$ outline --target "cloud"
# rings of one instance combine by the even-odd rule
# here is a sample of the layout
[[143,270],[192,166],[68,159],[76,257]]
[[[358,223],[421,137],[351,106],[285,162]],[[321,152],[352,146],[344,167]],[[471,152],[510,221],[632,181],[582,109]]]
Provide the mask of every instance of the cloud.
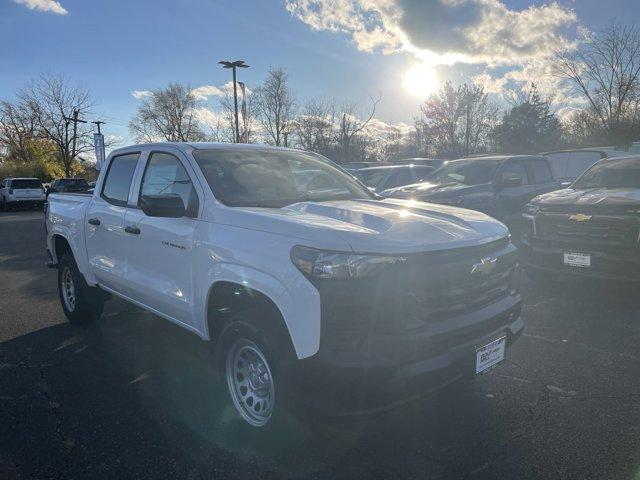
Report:
[[145,97],[148,97],[152,95],[152,93],[151,91],[143,90],[136,90],[132,92],[132,96],[136,99],[141,99]]
[[[229,81],[220,87],[213,85],[204,85],[191,90],[197,100],[205,101],[210,97],[221,97],[226,94],[233,92],[233,82]],[[131,93],[133,97],[138,100],[153,95],[153,92],[148,90],[136,90]],[[253,92],[246,86],[246,90],[247,96]],[[238,95],[241,95],[239,88],[238,90]]]
[[307,24],[314,30],[325,30],[349,35],[360,50],[368,52],[379,51],[385,53],[408,52],[430,65],[461,63],[499,65],[517,65],[531,59],[550,55],[556,48],[571,48],[572,42],[565,37],[567,29],[576,23],[577,19],[573,11],[554,2],[521,10],[512,10],[499,0],[334,0],[330,2],[321,0],[285,0],[286,9],[294,16]]
[[202,107],[203,108],[198,108],[195,112],[196,119],[202,124],[211,128],[215,129],[227,124],[225,117],[221,113],[215,112],[208,108]]
[[472,79],[473,83],[483,88],[485,92],[495,94],[501,94],[504,92],[505,86],[508,80],[506,76],[502,76],[494,78],[486,72],[476,75]]
[[205,100],[211,96],[220,96],[224,94],[223,89],[213,85],[206,85],[195,88],[191,91],[198,100]]
[[63,15],[67,15],[68,11],[56,0],[14,0],[15,3],[23,5],[32,10],[36,10],[46,12],[50,12],[56,14]]

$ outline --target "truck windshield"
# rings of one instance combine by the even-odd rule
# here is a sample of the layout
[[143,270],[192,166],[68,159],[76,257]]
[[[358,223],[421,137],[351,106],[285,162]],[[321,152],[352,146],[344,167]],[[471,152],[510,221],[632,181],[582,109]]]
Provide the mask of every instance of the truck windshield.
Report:
[[367,189],[346,173],[331,165],[328,161],[302,152],[252,149],[204,149],[194,151],[193,155],[207,180],[216,198],[227,206],[246,206],[279,208],[298,202],[355,199],[370,199],[375,197]]
[[640,188],[640,158],[627,158],[616,160],[605,160],[598,163],[585,172],[574,184],[573,188],[578,189],[601,188]]
[[473,159],[452,161],[447,163],[439,169],[435,171],[429,181],[442,184],[455,182],[467,185],[477,185],[490,183],[493,178],[498,167],[502,160],[500,159],[490,159],[484,158],[482,159]]

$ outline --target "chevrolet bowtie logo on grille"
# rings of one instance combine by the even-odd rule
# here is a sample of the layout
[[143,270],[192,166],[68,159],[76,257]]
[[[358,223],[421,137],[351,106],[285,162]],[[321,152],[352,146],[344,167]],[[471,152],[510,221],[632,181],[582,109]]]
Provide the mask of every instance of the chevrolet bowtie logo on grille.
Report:
[[475,274],[477,273],[485,275],[489,274],[494,268],[497,263],[497,258],[486,257],[481,259],[481,261],[473,265],[471,270],[471,274]]
[[588,215],[580,213],[578,214],[574,214],[569,217],[569,219],[575,221],[579,222],[586,221],[590,220],[592,217],[592,215]]

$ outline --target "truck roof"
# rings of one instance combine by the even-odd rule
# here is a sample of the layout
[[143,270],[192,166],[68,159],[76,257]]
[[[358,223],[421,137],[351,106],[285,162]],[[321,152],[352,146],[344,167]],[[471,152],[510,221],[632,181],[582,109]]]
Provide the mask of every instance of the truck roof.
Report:
[[119,148],[114,150],[113,153],[117,153],[120,151],[126,151],[137,148],[143,148],[172,147],[186,152],[191,149],[201,150],[208,149],[240,149],[263,150],[297,150],[292,148],[271,146],[263,144],[226,143],[222,142],[153,142],[151,143],[141,143]]

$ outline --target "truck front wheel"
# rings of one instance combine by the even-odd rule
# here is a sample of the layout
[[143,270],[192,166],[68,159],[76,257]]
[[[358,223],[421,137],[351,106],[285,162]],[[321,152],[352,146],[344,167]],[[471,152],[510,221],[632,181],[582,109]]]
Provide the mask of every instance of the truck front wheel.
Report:
[[278,348],[276,338],[257,326],[250,319],[252,315],[248,312],[236,316],[226,324],[220,334],[216,350],[218,358],[218,365],[226,384],[232,404],[241,419],[253,427],[264,427],[278,422],[274,418],[282,414],[286,396],[283,392],[288,364],[283,348]]
[[104,305],[104,299],[95,289],[88,286],[79,270],[73,257],[70,253],[65,253],[58,262],[58,284],[59,294],[63,310],[70,323],[78,325],[87,324],[97,320],[101,316]]

